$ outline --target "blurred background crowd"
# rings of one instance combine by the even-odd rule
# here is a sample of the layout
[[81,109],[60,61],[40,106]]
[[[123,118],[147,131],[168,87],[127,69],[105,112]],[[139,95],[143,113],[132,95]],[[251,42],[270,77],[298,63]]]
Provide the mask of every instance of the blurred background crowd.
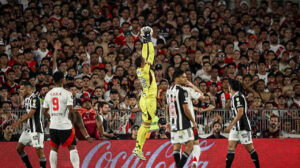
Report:
[[[211,138],[221,138],[222,129],[229,123],[230,103],[230,95],[228,91],[228,78],[233,78],[242,82],[247,99],[254,137],[277,138],[282,132],[290,134],[300,134],[300,19],[299,2],[291,0],[100,0],[0,0],[0,105],[0,141],[16,140],[21,130],[13,130],[10,125],[25,113],[22,102],[24,98],[19,96],[19,83],[24,80],[29,80],[42,100],[47,92],[54,87],[52,76],[55,71],[64,71],[67,83],[64,87],[73,93],[75,107],[79,111],[90,134],[97,139],[135,139],[141,120],[141,112],[138,102],[142,87],[136,75],[135,59],[141,54],[142,44],[139,36],[141,27],[150,25],[153,29],[152,41],[156,52],[153,68],[159,90],[157,100],[157,117],[154,121],[160,126],[149,134],[149,138],[169,138],[170,134],[167,125],[165,95],[168,86],[172,84],[172,75],[176,67],[184,70],[189,80],[199,87],[206,97],[203,101],[193,100],[200,135]],[[103,116],[104,135],[100,135],[95,119],[97,113]],[[46,129],[49,123],[45,121]]]

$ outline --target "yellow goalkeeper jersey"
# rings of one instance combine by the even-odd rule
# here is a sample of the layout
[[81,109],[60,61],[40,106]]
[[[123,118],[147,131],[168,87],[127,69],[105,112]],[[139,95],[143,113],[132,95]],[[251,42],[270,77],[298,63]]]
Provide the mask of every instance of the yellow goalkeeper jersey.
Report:
[[147,43],[144,43],[142,49],[142,56],[145,58],[146,62],[145,66],[142,68],[137,68],[137,75],[141,83],[143,90],[142,94],[141,95],[142,97],[151,98],[156,98],[157,94],[157,86],[155,78],[155,75],[153,71],[150,67],[153,64],[154,60],[154,49],[152,41]]

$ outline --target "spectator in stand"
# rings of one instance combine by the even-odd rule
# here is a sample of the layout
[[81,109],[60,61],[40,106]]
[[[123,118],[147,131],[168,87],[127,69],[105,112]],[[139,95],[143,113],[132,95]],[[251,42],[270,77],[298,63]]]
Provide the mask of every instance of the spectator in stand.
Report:
[[112,119],[112,116],[109,105],[108,103],[104,101],[105,102],[100,102],[98,106],[99,109],[98,116],[100,120],[101,122],[102,120],[103,132],[103,137],[100,138],[102,139],[111,139],[115,137],[115,136],[109,125],[109,123]]
[[2,130],[3,130],[0,134],[0,142],[7,142],[18,141],[18,135],[14,134],[14,132],[15,132],[13,128],[12,128],[10,123],[6,123],[2,126]]
[[262,136],[264,138],[279,138],[279,132],[280,134],[279,125],[279,117],[275,115],[272,115],[269,122],[267,130],[263,131]]
[[226,136],[225,138],[222,134],[221,136],[222,129],[222,125],[219,121],[215,121],[212,126],[213,126],[213,134],[207,137],[207,139],[226,139]]
[[[99,124],[97,119],[96,121],[97,115],[96,111],[92,108],[91,100],[89,95],[88,93],[84,93],[81,98],[81,104],[82,104],[81,108],[77,109],[77,111],[80,115],[82,119],[84,126],[91,138],[100,139],[100,133],[101,135],[100,128],[98,127],[102,127],[101,123],[100,122]],[[75,132],[76,134],[76,138],[78,138],[80,140],[85,140],[86,138],[82,135],[80,130],[77,127]]]
[[131,135],[130,133],[127,139],[134,140],[136,140],[139,127],[139,125],[133,125],[131,128]]

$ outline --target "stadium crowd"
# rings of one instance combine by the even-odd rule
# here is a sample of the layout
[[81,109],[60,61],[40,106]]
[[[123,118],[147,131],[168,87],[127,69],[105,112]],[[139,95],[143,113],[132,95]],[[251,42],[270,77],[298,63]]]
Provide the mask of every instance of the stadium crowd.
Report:
[[[209,112],[214,109],[230,109],[230,95],[228,91],[228,77],[242,81],[247,98],[249,109],[257,109],[251,112],[251,121],[254,126],[260,125],[255,118],[266,119],[264,137],[279,137],[279,127],[288,132],[300,133],[300,19],[299,4],[290,1],[264,0],[237,0],[232,1],[214,0],[81,0],[74,1],[66,0],[21,1],[1,0],[0,11],[0,96],[1,138],[6,139],[13,131],[9,124],[22,116],[17,112],[22,110],[22,99],[19,95],[18,90],[21,81],[28,80],[35,88],[42,101],[47,93],[53,87],[52,76],[55,71],[63,71],[67,82],[65,86],[74,95],[74,106],[82,116],[86,127],[94,133],[89,132],[95,139],[109,139],[120,138],[135,139],[141,120],[141,111],[138,104],[141,85],[136,75],[135,59],[141,54],[142,44],[139,36],[141,27],[147,25],[153,28],[152,42],[154,43],[156,54],[153,68],[159,90],[157,100],[159,129],[151,133],[150,138],[170,138],[165,111],[165,94],[168,86],[172,84],[172,74],[177,67],[183,69],[189,79],[205,93],[204,101],[193,100],[199,123],[208,123],[204,118],[211,115]],[[219,137],[216,133],[220,132],[226,122],[221,115],[214,115],[210,126],[214,131],[211,137]],[[95,119],[97,113],[103,116],[104,133],[100,136]],[[285,123],[279,121],[281,117],[290,118]],[[204,132],[211,133],[208,128],[203,128]],[[49,124],[45,120],[45,127]],[[121,136],[124,133],[130,136]],[[269,114],[265,109],[271,110]]]

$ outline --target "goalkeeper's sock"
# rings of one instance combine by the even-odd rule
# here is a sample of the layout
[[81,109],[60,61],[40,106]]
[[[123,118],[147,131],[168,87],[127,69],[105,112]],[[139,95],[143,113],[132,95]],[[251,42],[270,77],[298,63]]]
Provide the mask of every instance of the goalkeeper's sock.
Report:
[[142,152],[142,149],[146,140],[146,135],[150,128],[150,125],[146,125],[142,124],[138,131],[136,144],[136,148],[137,148],[139,152]]
[[258,156],[256,151],[255,150],[254,148],[250,153],[252,160],[256,167],[256,168],[260,168],[260,166]]
[[234,159],[235,153],[235,151],[229,150],[227,154],[226,161],[226,168],[230,168]]

